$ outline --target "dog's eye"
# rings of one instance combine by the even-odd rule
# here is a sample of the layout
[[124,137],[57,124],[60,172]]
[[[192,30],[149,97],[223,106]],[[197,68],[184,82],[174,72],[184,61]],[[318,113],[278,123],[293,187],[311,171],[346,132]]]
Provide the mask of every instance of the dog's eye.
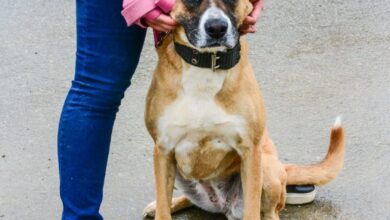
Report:
[[192,8],[198,7],[202,2],[202,0],[183,0],[183,2],[187,7]]

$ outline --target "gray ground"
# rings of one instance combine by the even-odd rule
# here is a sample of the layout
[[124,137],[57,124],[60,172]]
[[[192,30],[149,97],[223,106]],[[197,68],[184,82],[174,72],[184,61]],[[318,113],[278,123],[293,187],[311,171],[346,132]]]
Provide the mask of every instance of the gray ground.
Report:
[[[259,33],[248,37],[252,48],[250,55],[267,104],[269,129],[279,149],[283,161],[302,163],[316,162],[326,153],[330,125],[338,114],[343,114],[348,137],[345,167],[337,180],[319,189],[314,204],[298,207],[288,206],[282,215],[282,219],[390,219],[389,163],[390,159],[390,2],[385,0],[336,0],[326,1],[304,0],[274,1],[266,0],[266,9],[258,25]],[[56,153],[56,138],[57,124],[63,101],[73,75],[75,46],[74,17],[74,1],[44,0],[15,0],[6,2],[0,7],[0,209],[0,219],[59,219],[61,208],[58,192],[58,177]],[[122,106],[114,131],[102,212],[106,219],[141,219],[143,207],[154,198],[152,175],[152,142],[144,128],[143,117],[144,99],[156,58],[150,34],[139,67]],[[224,219],[219,216],[212,216],[195,208],[178,213],[175,219]]]

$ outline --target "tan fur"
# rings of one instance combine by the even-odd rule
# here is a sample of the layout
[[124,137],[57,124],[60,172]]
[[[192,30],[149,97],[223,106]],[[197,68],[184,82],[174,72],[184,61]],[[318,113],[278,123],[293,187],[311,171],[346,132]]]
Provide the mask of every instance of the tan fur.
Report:
[[[238,154],[233,155],[227,152],[215,151],[210,150],[207,152],[217,157],[217,164],[201,163],[200,169],[195,169],[192,174],[192,178],[200,178],[213,171],[215,178],[224,176],[232,170],[241,170],[244,191],[244,195],[252,195],[250,196],[244,196],[245,210],[244,219],[260,219],[261,175],[260,169],[261,163],[261,151],[259,143],[265,125],[264,107],[260,93],[257,87],[255,78],[252,70],[247,58],[247,47],[242,43],[242,58],[238,65],[229,71],[222,88],[215,98],[217,102],[226,112],[242,116],[248,124],[246,130],[248,132],[247,137],[237,137],[239,142],[238,149],[242,163],[232,163],[237,160]],[[158,50],[159,60],[147,97],[146,105],[145,120],[149,132],[156,143],[155,152],[155,171],[157,202],[156,219],[166,220],[171,218],[167,213],[170,209],[171,198],[170,185],[172,181],[171,173],[172,166],[166,165],[171,161],[166,158],[161,150],[157,145],[159,141],[157,129],[158,120],[167,105],[174,101],[180,89],[181,74],[188,64],[184,64],[174,51],[172,38],[168,38]],[[202,149],[196,152],[193,152],[189,158],[191,165],[195,162],[199,162],[198,158],[202,155]],[[175,18],[175,12],[179,11],[183,12],[182,4],[176,3],[172,13]],[[180,42],[180,33],[184,29],[178,28],[174,34],[176,40]],[[243,10],[238,12],[242,22],[245,17],[244,13],[249,13]],[[243,2],[248,6],[249,1],[240,1],[238,8],[246,7]],[[224,166],[220,167],[221,161],[226,161],[230,162],[229,166]],[[183,161],[178,156],[178,162]],[[237,166],[232,168],[231,164]],[[208,161],[204,159],[200,161]]]
[[[277,152],[273,143],[268,134],[267,130],[265,130],[261,143],[262,143],[262,162],[263,184],[262,189],[263,193],[261,198],[262,203],[261,210],[263,219],[275,220],[279,218],[279,212],[285,207],[286,185],[291,184],[297,185],[302,184],[307,184],[322,185],[334,179],[341,168],[343,163],[345,151],[345,133],[344,128],[340,126],[332,127],[328,152],[324,160],[318,164],[307,166],[302,166],[291,164],[283,165],[277,156]],[[191,207],[190,202],[186,199],[180,198],[180,200],[174,200],[171,210],[175,210],[177,211],[184,208]],[[154,210],[155,206],[153,202],[146,211],[145,209],[145,214],[149,216],[154,216]]]
[[[188,208],[192,206],[191,202],[184,196],[179,196],[181,197],[174,198],[172,199],[171,206],[171,213],[174,213],[183,209]],[[156,202],[151,202],[144,210],[144,217],[153,217],[155,216],[156,206]]]
[[256,0],[251,0],[249,1],[239,1],[238,5],[237,5],[235,13],[238,18],[239,18],[238,22],[238,26],[240,26],[243,22],[246,17],[253,9],[253,4],[250,2],[254,2]]
[[[219,174],[216,178],[225,176],[233,170],[241,170],[244,190],[244,195],[252,195],[250,196],[244,196],[245,211],[245,215],[244,219],[260,219],[261,177],[261,150],[259,144],[264,129],[265,119],[265,111],[260,92],[257,87],[255,78],[251,67],[246,57],[247,51],[245,44],[242,44],[242,58],[238,65],[231,70],[226,77],[223,87],[216,97],[216,102],[229,113],[242,116],[248,123],[246,130],[248,131],[247,137],[237,137],[240,142],[238,148],[242,163],[235,163],[236,167],[225,166],[219,167],[225,170],[215,171],[220,165],[208,164],[204,164],[198,169],[204,172],[209,173],[213,171]],[[174,100],[180,87],[181,74],[183,67],[179,59],[173,50],[172,39],[167,39],[164,44],[159,50],[159,59],[158,66],[153,78],[147,97],[145,119],[147,127],[153,139],[158,143],[157,124],[158,119],[165,107]],[[167,165],[163,153],[159,153],[155,158],[155,166],[157,201],[156,219],[171,219],[167,215],[170,205],[171,199],[168,193],[167,183],[172,181],[169,177]],[[227,153],[215,152],[215,156],[220,159],[216,161],[230,161],[230,164],[237,160],[238,154],[233,155]],[[191,154],[190,161],[198,161],[201,151]],[[202,177],[202,173],[195,171],[193,178]],[[162,163],[164,167],[160,167]]]
[[[229,167],[233,165],[237,159],[238,155],[235,151],[227,151],[215,149],[213,145],[206,138],[199,143],[199,147],[195,149],[191,152],[189,157],[183,157],[176,154],[176,159],[178,166],[177,166],[182,175],[190,179],[206,179],[211,176],[216,177],[226,176],[227,174],[225,173]],[[192,170],[190,174],[188,175],[179,168],[184,166],[181,164],[187,164],[187,166],[191,166]]]
[[293,164],[284,165],[288,176],[287,180],[287,184],[292,185],[303,185],[307,184],[322,185],[327,183],[334,179],[337,175],[343,166],[345,151],[344,144],[345,146],[345,132],[343,127],[337,126],[332,129],[331,134],[329,148],[328,152],[324,160],[320,163],[313,165],[305,166],[301,166]]
[[159,146],[155,146],[154,151],[154,160],[155,182],[156,192],[158,192],[157,200],[156,201],[157,219],[162,219],[167,220],[171,219],[171,211],[170,207],[171,205],[172,195],[174,187],[175,171],[175,164],[173,154],[169,153],[163,152]]
[[[173,39],[177,42],[191,46],[179,37],[183,34],[183,28],[179,27],[163,43],[157,50],[159,59],[146,100],[145,121],[147,128],[155,143],[154,154],[154,170],[156,189],[156,203],[149,205],[145,211],[146,215],[154,215],[157,220],[171,220],[171,213],[190,206],[189,200],[184,197],[177,198],[172,200],[172,194],[176,169],[187,179],[196,179],[200,180],[210,178],[218,179],[227,177],[240,172],[244,196],[244,220],[259,220],[261,212],[264,219],[279,219],[278,212],[284,208],[286,192],[286,184],[323,184],[333,179],[341,167],[344,154],[344,130],[340,127],[333,129],[329,153],[321,164],[310,166],[284,165],[277,159],[277,153],[265,127],[265,121],[266,117],[264,103],[248,58],[248,47],[244,40],[240,40],[241,48],[241,60],[235,67],[227,71],[222,87],[214,97],[214,101],[225,113],[242,117],[245,122],[245,134],[235,137],[236,146],[234,150],[217,149],[210,142],[211,138],[220,134],[212,133],[208,134],[198,142],[198,147],[185,155],[179,155],[172,152],[166,152],[161,143],[158,127],[159,120],[168,106],[176,100],[182,88],[182,82],[183,72],[189,68],[189,64],[183,62],[174,50]],[[251,4],[247,1],[239,1],[236,11],[240,23],[251,10]],[[178,0],[172,12],[173,18],[181,12],[180,16],[191,16],[185,14],[183,6]]]

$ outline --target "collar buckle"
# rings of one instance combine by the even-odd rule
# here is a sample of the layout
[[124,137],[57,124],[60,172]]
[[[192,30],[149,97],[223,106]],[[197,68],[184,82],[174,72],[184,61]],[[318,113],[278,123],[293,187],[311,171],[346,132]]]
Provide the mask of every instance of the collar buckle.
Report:
[[217,64],[217,62],[220,58],[221,57],[217,56],[217,52],[213,52],[211,55],[211,68],[213,72],[214,72],[220,68],[220,65]]

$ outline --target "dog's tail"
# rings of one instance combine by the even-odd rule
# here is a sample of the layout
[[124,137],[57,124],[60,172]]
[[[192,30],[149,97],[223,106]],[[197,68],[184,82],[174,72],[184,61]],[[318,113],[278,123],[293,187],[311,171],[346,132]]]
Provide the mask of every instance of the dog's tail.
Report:
[[303,166],[292,164],[286,164],[285,167],[287,174],[287,185],[307,185],[305,184],[321,185],[325,184],[336,178],[343,165],[344,161],[345,149],[345,131],[341,123],[341,117],[339,116],[336,121],[331,131],[330,142],[327,155],[322,162],[313,165]]

